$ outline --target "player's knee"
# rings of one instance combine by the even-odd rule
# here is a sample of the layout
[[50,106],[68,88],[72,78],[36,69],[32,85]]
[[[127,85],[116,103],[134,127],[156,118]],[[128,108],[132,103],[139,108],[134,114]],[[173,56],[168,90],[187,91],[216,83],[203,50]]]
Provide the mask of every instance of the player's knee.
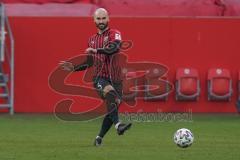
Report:
[[109,85],[105,87],[103,91],[104,91],[105,95],[104,95],[108,102],[109,101],[111,103],[115,103],[117,106],[120,105],[121,101],[118,96],[116,91],[115,90],[111,85]]
[[114,91],[114,88],[110,85],[106,85],[108,86],[104,87],[103,91],[103,95],[106,96],[108,92],[109,93],[110,91]]
[[116,100],[117,105],[120,105],[121,101],[119,98],[117,99]]

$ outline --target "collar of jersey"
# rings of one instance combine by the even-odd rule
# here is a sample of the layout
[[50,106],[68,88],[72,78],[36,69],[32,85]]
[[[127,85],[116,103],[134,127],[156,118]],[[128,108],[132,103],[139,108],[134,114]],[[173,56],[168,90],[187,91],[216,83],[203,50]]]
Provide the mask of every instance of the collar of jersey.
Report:
[[107,31],[111,29],[109,27],[108,29],[101,33],[102,34],[98,33],[96,34],[101,35]]

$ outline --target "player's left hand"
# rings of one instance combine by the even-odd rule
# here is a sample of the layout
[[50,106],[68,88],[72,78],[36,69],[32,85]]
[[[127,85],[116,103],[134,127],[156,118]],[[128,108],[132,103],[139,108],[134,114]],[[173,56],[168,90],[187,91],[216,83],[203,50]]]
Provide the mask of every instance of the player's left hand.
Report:
[[87,48],[85,51],[85,53],[89,54],[96,53],[97,53],[97,50],[93,48]]

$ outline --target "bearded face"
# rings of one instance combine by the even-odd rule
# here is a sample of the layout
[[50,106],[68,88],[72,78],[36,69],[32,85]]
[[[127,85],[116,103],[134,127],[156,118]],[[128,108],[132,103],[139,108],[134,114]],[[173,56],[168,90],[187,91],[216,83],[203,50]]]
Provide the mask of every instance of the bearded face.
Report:
[[95,13],[94,17],[94,21],[96,25],[97,28],[102,31],[106,29],[108,27],[109,17],[107,13],[108,12],[100,11],[96,13]]
[[98,23],[95,22],[96,26],[99,30],[105,30],[108,26],[108,22],[104,22]]

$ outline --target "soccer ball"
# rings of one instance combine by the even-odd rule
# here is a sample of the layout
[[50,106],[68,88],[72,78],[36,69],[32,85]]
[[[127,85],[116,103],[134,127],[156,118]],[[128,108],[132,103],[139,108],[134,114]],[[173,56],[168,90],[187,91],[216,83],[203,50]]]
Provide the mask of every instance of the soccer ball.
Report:
[[176,145],[182,148],[186,148],[192,145],[193,141],[194,141],[194,137],[192,133],[189,129],[184,128],[180,128],[182,129],[177,130],[174,135],[174,140],[175,144],[178,144]]

